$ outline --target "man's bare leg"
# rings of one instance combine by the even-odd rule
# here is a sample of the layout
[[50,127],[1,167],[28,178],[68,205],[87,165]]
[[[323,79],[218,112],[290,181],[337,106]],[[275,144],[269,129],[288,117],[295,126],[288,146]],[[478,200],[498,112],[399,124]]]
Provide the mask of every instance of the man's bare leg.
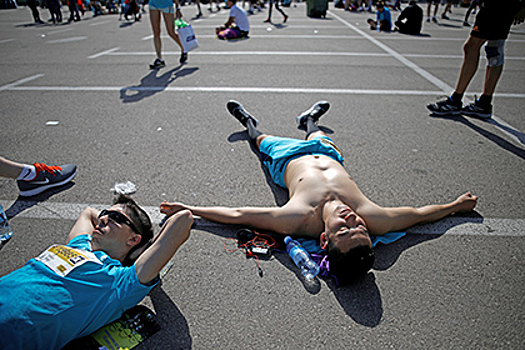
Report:
[[455,91],[457,93],[463,95],[477,70],[479,65],[480,51],[481,47],[486,41],[486,39],[476,38],[478,37],[469,36],[463,47],[464,52],[464,56],[462,64],[456,86]]

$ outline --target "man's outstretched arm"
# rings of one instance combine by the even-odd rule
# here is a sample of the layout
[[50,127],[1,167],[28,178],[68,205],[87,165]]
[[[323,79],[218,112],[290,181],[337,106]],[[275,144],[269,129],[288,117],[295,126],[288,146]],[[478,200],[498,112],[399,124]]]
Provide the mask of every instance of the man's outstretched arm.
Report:
[[417,208],[409,207],[383,208],[373,204],[362,213],[363,217],[367,223],[369,229],[372,234],[379,235],[389,232],[403,230],[416,224],[436,221],[456,212],[465,212],[473,210],[477,202],[478,197],[469,192],[460,196],[455,200],[449,203],[440,205],[429,205]]
[[184,210],[177,213],[168,218],[157,235],[156,235],[151,244],[138,258],[135,263],[135,267],[139,280],[143,284],[147,284],[156,278],[160,271],[169,261],[175,253],[189,237],[193,219],[190,211]]
[[191,206],[175,202],[171,203],[166,201],[160,204],[160,212],[169,216],[181,210],[190,210],[193,214],[209,220],[225,224],[239,225],[243,225],[284,234],[292,234],[302,218],[300,214],[295,212],[291,208],[286,206],[280,207],[241,207],[237,208],[221,207],[207,207]]

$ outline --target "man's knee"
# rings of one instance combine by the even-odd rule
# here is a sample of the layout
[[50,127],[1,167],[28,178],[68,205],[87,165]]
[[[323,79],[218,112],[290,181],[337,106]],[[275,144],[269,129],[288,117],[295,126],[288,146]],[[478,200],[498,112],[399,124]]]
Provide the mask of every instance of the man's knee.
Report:
[[500,66],[504,64],[504,48],[505,40],[489,40],[485,48],[486,57],[487,61],[487,66],[491,67],[495,67]]

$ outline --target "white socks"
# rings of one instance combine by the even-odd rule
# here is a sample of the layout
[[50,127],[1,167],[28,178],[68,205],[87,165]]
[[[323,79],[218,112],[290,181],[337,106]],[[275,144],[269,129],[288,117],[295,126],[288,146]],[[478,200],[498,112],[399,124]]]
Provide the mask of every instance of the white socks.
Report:
[[34,179],[36,176],[37,175],[35,166],[31,165],[28,165],[24,164],[24,168],[21,172],[17,179],[18,180],[30,181]]

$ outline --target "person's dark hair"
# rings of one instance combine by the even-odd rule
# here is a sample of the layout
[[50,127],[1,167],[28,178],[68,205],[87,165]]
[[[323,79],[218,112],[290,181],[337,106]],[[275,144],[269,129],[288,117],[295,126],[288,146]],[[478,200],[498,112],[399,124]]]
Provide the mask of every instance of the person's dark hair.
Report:
[[135,246],[131,250],[128,255],[128,257],[137,249],[145,245],[150,242],[153,237],[153,230],[151,221],[148,214],[129,196],[121,194],[114,198],[113,205],[123,205],[127,210],[126,212],[129,216],[136,228],[140,232],[135,232],[141,235],[141,241]]
[[349,284],[363,276],[372,268],[375,258],[374,249],[367,245],[362,245],[355,247],[344,253],[341,252],[332,241],[329,241],[328,248],[327,247],[330,273],[336,277],[339,285],[344,285]]
[[412,6],[417,4],[415,0],[411,0],[409,3],[409,5],[413,5]]

